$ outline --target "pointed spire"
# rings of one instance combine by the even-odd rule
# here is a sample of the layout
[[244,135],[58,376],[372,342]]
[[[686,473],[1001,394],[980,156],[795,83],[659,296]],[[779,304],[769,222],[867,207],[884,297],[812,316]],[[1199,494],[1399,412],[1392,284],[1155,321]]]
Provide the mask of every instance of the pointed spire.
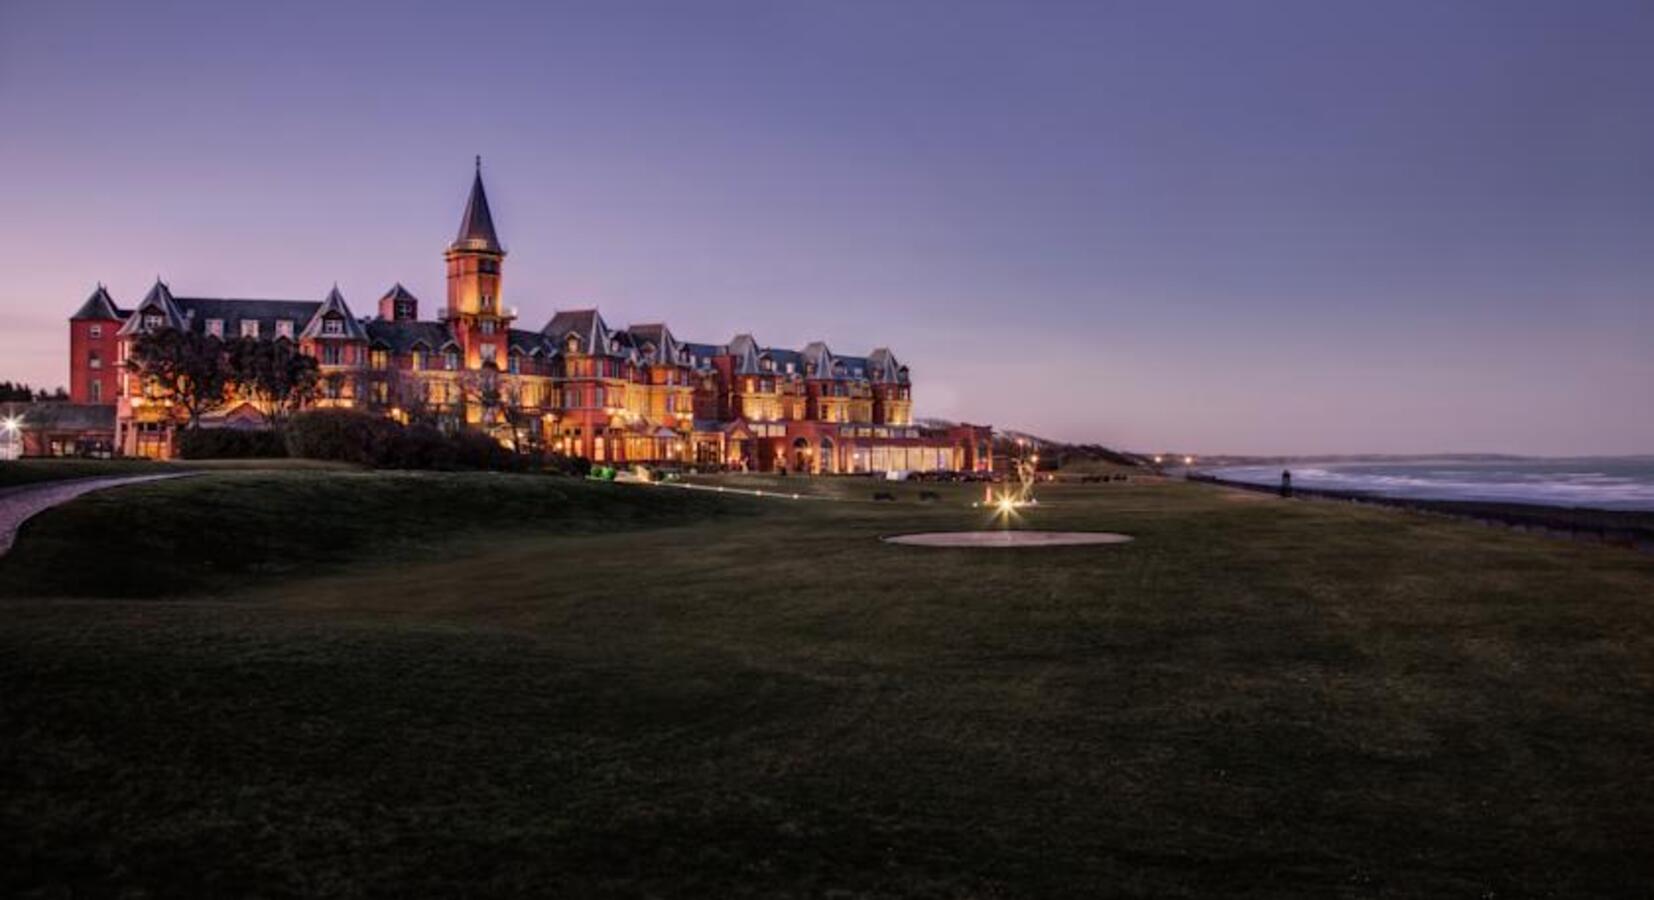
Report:
[[81,319],[111,320],[121,319],[117,308],[103,283],[99,282],[96,289],[88,298],[82,306],[71,318],[72,320]]
[[480,154],[476,158],[476,170],[470,194],[458,233],[451,249],[462,250],[483,250],[499,253],[504,253],[496,233],[480,172]]

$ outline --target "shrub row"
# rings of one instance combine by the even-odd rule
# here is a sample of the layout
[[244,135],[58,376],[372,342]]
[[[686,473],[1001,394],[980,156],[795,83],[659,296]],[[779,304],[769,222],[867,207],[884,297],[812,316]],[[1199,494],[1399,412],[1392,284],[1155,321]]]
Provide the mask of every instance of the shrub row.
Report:
[[513,452],[486,434],[465,428],[450,434],[428,425],[404,425],[379,416],[352,410],[329,409],[308,411],[291,417],[284,430],[286,452],[291,457],[346,462],[376,468],[455,470],[535,471],[548,470],[563,474],[585,475],[590,466],[586,460],[553,454],[522,454]]
[[282,433],[271,430],[215,429],[192,429],[183,431],[178,437],[177,450],[180,457],[186,459],[266,458],[277,458],[289,455]]

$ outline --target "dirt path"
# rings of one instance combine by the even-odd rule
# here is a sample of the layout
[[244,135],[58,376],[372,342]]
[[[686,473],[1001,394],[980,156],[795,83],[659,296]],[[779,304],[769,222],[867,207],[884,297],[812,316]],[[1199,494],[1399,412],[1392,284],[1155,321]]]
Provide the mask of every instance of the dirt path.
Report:
[[90,492],[128,484],[182,477],[193,473],[181,473],[83,478],[21,486],[0,492],[0,556],[4,556],[11,548],[21,525],[34,515]]

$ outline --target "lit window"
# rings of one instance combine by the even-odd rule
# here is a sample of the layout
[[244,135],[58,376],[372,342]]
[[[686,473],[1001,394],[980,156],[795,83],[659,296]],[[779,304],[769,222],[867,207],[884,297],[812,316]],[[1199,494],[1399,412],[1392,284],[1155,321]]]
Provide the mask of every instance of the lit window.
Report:
[[282,319],[275,322],[275,333],[278,338],[292,339],[294,332],[294,323],[290,320]]
[[459,366],[459,356],[457,351],[450,350],[445,352],[444,357],[444,364],[446,369],[451,370],[457,370]]
[[259,338],[259,323],[255,320],[242,320],[240,323],[240,333],[242,337]]
[[386,349],[380,348],[375,348],[370,351],[370,366],[375,369],[380,370],[387,369],[389,364],[389,353]]
[[426,366],[426,356],[424,351],[416,349],[412,353],[412,369],[417,370],[423,370]]
[[497,354],[497,346],[493,344],[484,344],[479,347],[481,362],[484,364],[496,364]]
[[205,324],[206,334],[212,337],[222,338],[223,334],[223,327],[224,323],[222,319],[206,319]]

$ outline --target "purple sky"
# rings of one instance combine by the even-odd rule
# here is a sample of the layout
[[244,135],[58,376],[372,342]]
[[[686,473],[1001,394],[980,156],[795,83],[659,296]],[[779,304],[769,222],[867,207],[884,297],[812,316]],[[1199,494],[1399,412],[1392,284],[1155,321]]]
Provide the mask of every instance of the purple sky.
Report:
[[812,3],[361,4],[0,2],[0,377],[66,383],[66,318],[101,279],[127,305],[160,273],[178,294],[321,299],[335,280],[360,315],[398,279],[434,310],[444,299],[440,252],[458,223],[474,153],[482,154],[496,220],[507,248],[505,301],[536,329],[557,309],[598,304],[612,325],[665,319],[683,339],[723,342],[739,330],[788,347],[821,338],[842,353],[888,344],[915,371],[917,412],[1129,447],[1221,452],[1504,451],[1544,454],[1654,452],[1654,4],[1643,1],[1350,2]]

